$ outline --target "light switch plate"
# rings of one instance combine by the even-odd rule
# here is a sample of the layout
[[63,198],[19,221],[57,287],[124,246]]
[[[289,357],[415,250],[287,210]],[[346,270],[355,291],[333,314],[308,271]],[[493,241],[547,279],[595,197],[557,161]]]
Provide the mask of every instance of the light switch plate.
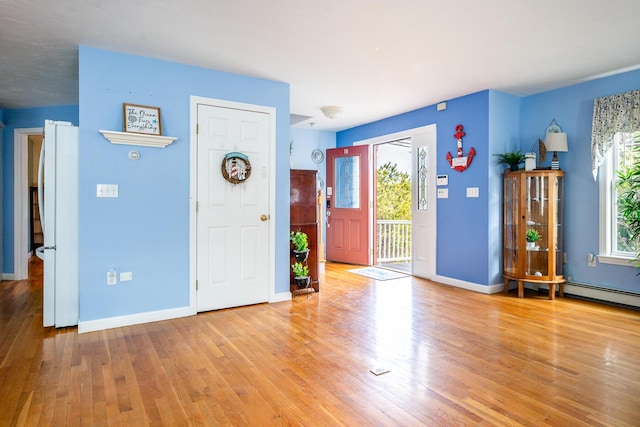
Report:
[[470,198],[475,198],[479,197],[479,188],[477,187],[468,187],[467,190],[467,197]]
[[438,188],[437,191],[437,198],[448,198],[448,188]]

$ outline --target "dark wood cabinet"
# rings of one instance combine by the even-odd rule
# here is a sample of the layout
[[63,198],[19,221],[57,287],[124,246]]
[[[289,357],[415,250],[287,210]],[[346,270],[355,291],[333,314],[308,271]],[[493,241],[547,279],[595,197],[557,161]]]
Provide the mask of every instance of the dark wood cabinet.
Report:
[[[290,231],[301,231],[307,234],[310,252],[307,261],[313,289],[318,292],[320,288],[319,284],[318,223],[317,213],[318,209],[317,204],[317,171],[313,170],[306,170],[292,169],[290,172]],[[291,292],[299,290],[293,282],[293,274],[290,267],[290,288]],[[290,265],[295,262],[292,251],[290,251]]]

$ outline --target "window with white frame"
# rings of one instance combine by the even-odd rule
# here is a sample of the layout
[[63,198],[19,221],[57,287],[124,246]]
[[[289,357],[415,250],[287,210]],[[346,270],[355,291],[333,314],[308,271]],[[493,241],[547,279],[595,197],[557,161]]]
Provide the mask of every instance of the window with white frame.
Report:
[[640,162],[640,131],[628,133],[624,132],[615,133],[612,146],[605,156],[600,171],[600,250],[599,261],[606,263],[628,265],[630,260],[635,258],[640,246],[640,242],[630,239],[626,221],[618,210],[618,193],[616,187],[618,179],[618,172]]

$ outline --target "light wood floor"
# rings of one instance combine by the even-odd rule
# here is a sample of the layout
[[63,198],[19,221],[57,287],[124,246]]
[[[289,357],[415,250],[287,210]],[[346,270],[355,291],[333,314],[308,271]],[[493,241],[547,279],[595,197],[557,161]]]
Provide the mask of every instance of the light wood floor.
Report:
[[[545,295],[529,294],[522,300],[511,294],[485,295],[411,278],[377,282],[345,271],[351,267],[328,263],[320,294],[296,297],[293,301],[211,312],[187,318],[77,335],[75,327],[59,330],[41,327],[41,271],[31,280],[0,283],[0,425],[134,425],[351,426],[372,425],[399,426],[415,425],[640,426],[640,312],[566,298],[549,301]],[[391,370],[378,378],[368,371],[379,367]]]

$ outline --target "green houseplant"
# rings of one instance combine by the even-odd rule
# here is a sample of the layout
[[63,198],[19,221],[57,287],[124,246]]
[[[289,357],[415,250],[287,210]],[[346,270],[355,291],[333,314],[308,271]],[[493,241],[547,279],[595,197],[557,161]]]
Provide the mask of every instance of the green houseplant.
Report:
[[535,242],[536,242],[540,239],[540,235],[538,231],[532,228],[531,228],[526,231],[525,237],[527,242],[527,249],[531,249],[535,248]]
[[539,232],[537,230],[533,229],[528,229],[526,233],[526,240],[529,242],[535,242],[539,240],[540,236]]
[[504,164],[509,166],[511,171],[517,171],[519,165],[525,161],[525,155],[519,150],[516,151],[508,152],[501,154],[494,154],[497,158],[496,165]]
[[303,262],[307,260],[309,250],[308,247],[308,238],[307,234],[301,231],[290,231],[290,240],[294,247],[293,252],[295,257],[298,262]]
[[292,264],[291,266],[294,276],[294,282],[300,289],[308,287],[310,282],[309,271],[308,266],[299,262]]
[[640,237],[640,163],[636,162],[627,168],[618,172],[618,180],[616,184],[616,188],[618,192],[618,202],[617,202],[619,213],[623,216],[628,236],[621,236],[630,244],[630,248],[635,247],[637,251],[635,261],[636,267],[640,267],[640,245],[636,245]]

